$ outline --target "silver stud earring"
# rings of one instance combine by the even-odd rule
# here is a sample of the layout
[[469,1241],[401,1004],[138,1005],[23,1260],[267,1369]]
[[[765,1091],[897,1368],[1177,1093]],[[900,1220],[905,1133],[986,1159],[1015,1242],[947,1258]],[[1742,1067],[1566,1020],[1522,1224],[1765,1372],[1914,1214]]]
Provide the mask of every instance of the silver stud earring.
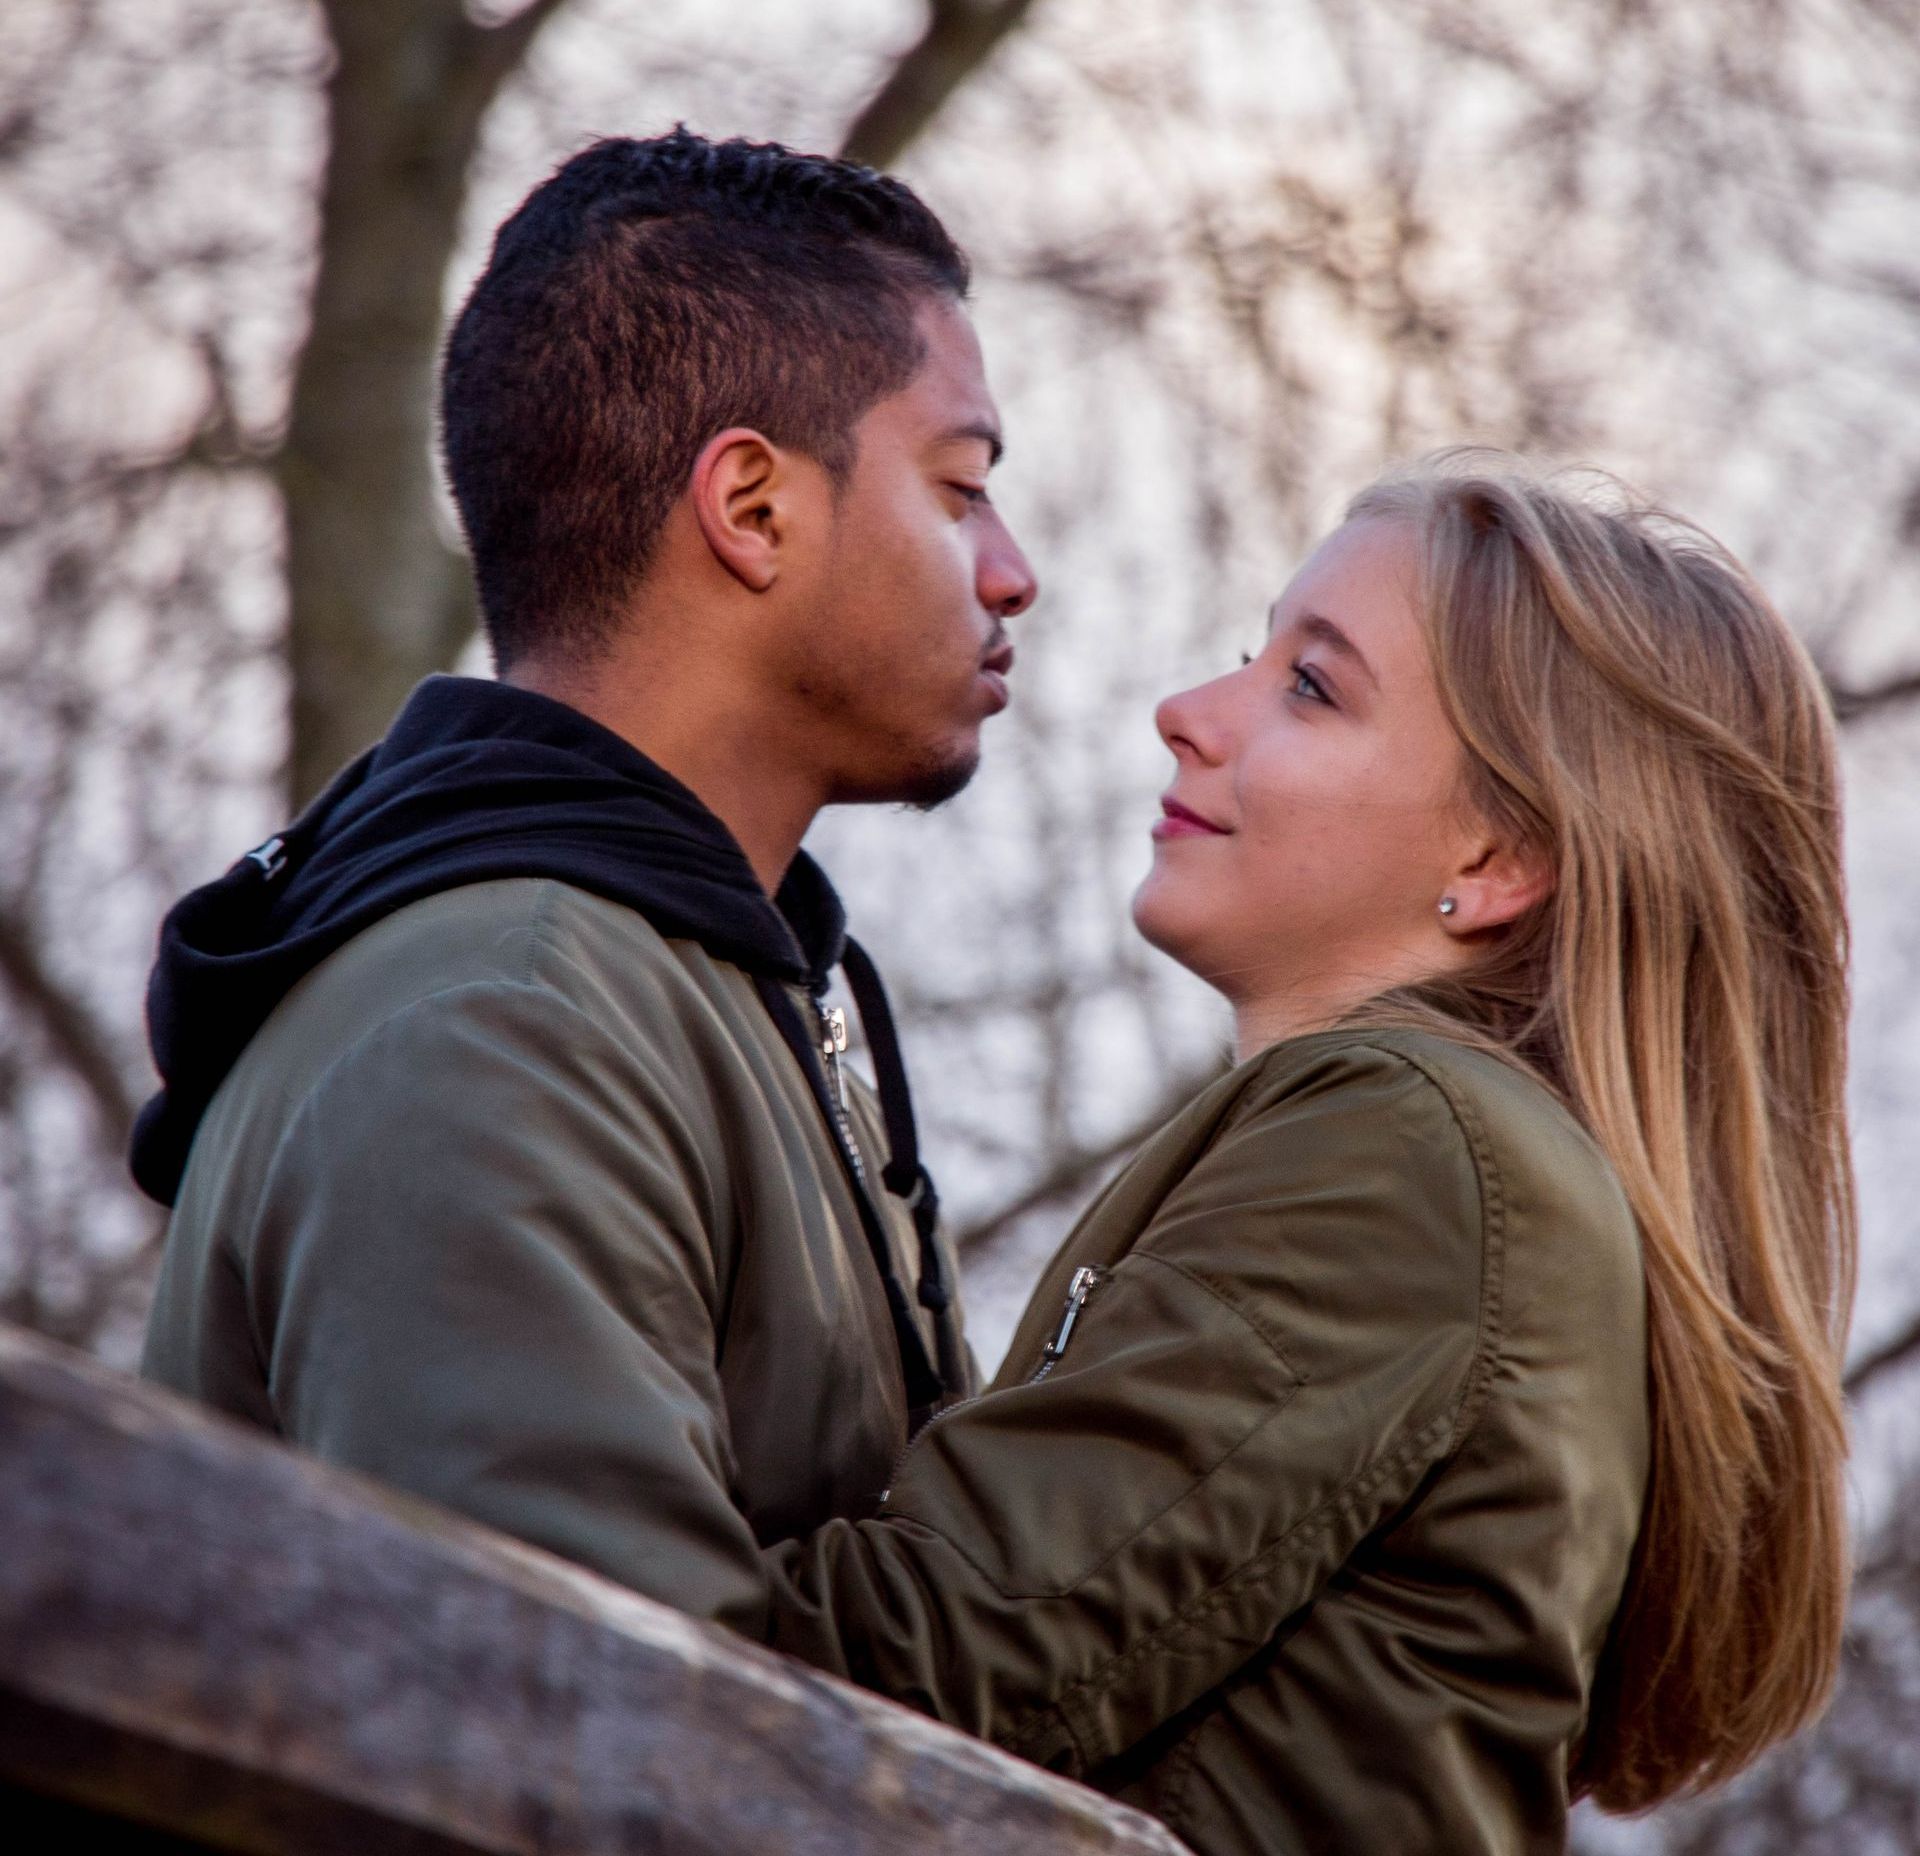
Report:
[[1453,897],[1449,896],[1442,899],[1438,905],[1439,913],[1443,916],[1451,916],[1456,912],[1457,902]]

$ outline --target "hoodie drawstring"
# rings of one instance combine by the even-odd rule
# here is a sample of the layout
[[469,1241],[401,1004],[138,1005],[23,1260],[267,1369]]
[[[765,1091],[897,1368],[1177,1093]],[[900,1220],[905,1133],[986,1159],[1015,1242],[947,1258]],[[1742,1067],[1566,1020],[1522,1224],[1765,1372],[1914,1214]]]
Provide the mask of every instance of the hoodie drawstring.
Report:
[[911,1091],[890,1005],[876,964],[862,946],[850,936],[843,942],[842,963],[874,1064],[875,1080],[890,1150],[882,1178],[889,1191],[904,1200],[912,1216],[919,1243],[919,1301],[933,1316],[938,1343],[939,1372],[948,1390],[965,1384],[967,1375],[952,1309],[954,1294],[937,1241],[939,1198],[932,1178],[920,1156]]
[[[857,1154],[850,1149],[835,1109],[816,1041],[809,1033],[792,996],[779,981],[757,974],[754,983],[765,1007],[793,1053],[831,1130],[857,1206],[863,1233],[882,1280],[902,1368],[911,1429],[916,1430],[944,1399],[948,1382],[931,1360],[894,1263],[893,1254],[877,1209],[861,1175]],[[944,1343],[946,1323],[941,1322]]]

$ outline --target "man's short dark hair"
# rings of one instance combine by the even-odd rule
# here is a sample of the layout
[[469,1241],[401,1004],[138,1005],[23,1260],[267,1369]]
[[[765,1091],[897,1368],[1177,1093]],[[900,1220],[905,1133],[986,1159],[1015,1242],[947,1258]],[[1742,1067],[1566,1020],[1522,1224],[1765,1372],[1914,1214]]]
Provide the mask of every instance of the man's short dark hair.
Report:
[[501,668],[535,651],[590,655],[611,632],[707,439],[735,424],[821,462],[839,486],[854,463],[854,429],[872,405],[907,385],[925,359],[915,315],[928,294],[966,295],[968,261],[929,209],[902,183],[855,164],[738,139],[714,144],[683,129],[651,140],[602,139],[568,161],[509,217],[446,345],[441,433],[451,487],[470,546],[485,625]]

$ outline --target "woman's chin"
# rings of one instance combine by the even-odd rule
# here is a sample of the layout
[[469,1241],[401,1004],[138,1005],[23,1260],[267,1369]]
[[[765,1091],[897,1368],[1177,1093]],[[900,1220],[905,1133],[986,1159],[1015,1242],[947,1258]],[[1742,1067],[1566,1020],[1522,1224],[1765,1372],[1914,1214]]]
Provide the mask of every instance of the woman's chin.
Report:
[[1191,970],[1197,970],[1187,951],[1193,944],[1195,924],[1183,918],[1187,915],[1178,886],[1167,881],[1157,867],[1145,877],[1134,893],[1131,904],[1131,914],[1136,930],[1148,944]]

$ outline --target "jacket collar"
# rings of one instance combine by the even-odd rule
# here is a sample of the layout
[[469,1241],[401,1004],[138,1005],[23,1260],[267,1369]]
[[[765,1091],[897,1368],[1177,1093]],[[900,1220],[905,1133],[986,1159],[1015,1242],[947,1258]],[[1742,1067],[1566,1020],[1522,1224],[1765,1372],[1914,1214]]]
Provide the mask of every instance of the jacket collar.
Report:
[[163,924],[147,997],[150,1039],[163,1086],[139,1116],[131,1156],[136,1180],[153,1196],[171,1204],[200,1118],[241,1051],[296,982],[346,942],[392,912],[449,888],[508,877],[552,877],[637,910],[663,934],[691,940],[758,977],[820,989],[845,949],[845,911],[822,870],[802,851],[770,900],[730,831],[690,790],[617,734],[553,698],[479,679],[433,676],[414,692],[385,739],[348,766],[291,826],[175,905]]

